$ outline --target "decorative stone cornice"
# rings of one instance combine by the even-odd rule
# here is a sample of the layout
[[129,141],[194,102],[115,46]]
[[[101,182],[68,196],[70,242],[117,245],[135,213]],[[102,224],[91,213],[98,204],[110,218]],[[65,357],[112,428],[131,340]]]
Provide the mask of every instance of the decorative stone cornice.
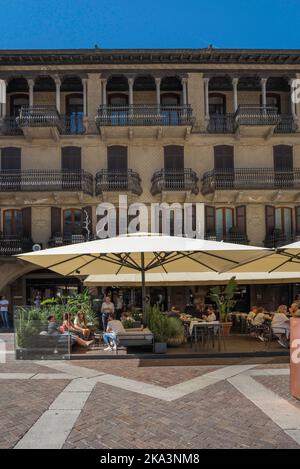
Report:
[[97,49],[57,50],[0,50],[0,66],[62,65],[72,65],[119,64],[229,64],[286,65],[291,65],[300,64],[300,50],[238,49],[215,49],[210,47],[202,49],[133,49],[129,50],[119,49]]

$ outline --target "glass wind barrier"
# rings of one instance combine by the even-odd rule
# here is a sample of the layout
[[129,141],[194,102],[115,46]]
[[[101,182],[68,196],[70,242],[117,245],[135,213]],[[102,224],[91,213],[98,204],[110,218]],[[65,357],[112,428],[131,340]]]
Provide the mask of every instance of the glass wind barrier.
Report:
[[41,310],[30,307],[16,307],[14,313],[15,352],[16,354],[16,359],[23,360],[51,360],[70,359],[71,350],[75,340],[73,336],[67,332],[61,332],[57,318],[46,316]]

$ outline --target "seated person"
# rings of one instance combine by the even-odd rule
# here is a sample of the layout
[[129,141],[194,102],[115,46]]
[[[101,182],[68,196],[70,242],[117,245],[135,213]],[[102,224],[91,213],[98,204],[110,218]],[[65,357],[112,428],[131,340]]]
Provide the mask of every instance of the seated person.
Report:
[[76,316],[74,322],[74,328],[82,334],[83,338],[89,338],[91,333],[90,329],[87,326],[86,321],[85,314],[83,311],[79,311]]
[[290,313],[292,317],[297,317],[295,318],[299,317],[300,319],[300,310],[298,304],[294,302],[289,309]]
[[110,351],[117,350],[117,337],[118,333],[123,332],[123,327],[121,321],[115,320],[113,314],[110,314],[106,332],[103,335],[103,340],[106,345],[106,348],[104,348],[104,351]]
[[248,322],[252,323],[251,322],[255,317],[257,313],[257,308],[258,310],[257,306],[253,306],[248,314],[246,318],[247,322]]
[[207,308],[207,312],[206,315],[203,316],[203,319],[207,322],[211,322],[216,321],[216,315],[212,306],[210,306]]
[[274,315],[272,321],[271,325],[274,335],[275,335],[279,338],[278,343],[283,347],[287,348],[289,344],[290,324],[289,319],[287,316],[287,306],[285,305],[280,305]]
[[69,331],[66,331],[62,332],[62,329],[58,327],[55,316],[53,315],[52,315],[47,318],[48,324],[48,334],[52,336],[60,336],[61,338],[65,337],[69,337],[71,341],[71,345],[75,344],[75,343],[83,347],[88,347],[93,344],[94,341],[86,341]]
[[[257,328],[263,325],[265,321],[266,320],[270,320],[272,319],[267,313],[263,307],[258,307],[256,311],[256,313],[253,319],[249,320],[249,324],[252,326]],[[258,336],[258,337],[261,341],[265,341],[265,339],[263,335],[263,332],[261,332]]]
[[67,312],[67,313],[64,314],[64,319],[62,325],[60,328],[61,332],[71,332],[81,337],[82,335],[82,333],[78,330],[75,327],[72,318],[72,314]]
[[193,312],[194,313],[190,313],[195,317],[200,319],[204,319],[204,316],[205,318],[207,312],[204,303],[198,303],[197,302],[196,307]]

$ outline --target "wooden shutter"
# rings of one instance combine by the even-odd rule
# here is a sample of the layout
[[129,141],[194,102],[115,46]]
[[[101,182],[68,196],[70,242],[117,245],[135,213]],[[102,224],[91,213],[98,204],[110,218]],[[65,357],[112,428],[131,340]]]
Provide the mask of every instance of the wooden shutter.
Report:
[[275,228],[275,208],[271,206],[266,206],[266,235],[272,234],[274,232]]
[[63,170],[75,171],[80,170],[81,170],[81,147],[69,146],[67,147],[63,147],[61,151],[62,151],[61,156],[61,166]]
[[234,168],[234,147],[229,145],[218,145],[214,147],[214,168],[217,170],[233,170]]
[[23,236],[30,239],[31,237],[31,207],[27,207],[22,209],[22,220]]
[[51,207],[51,235],[52,237],[56,235],[61,235],[61,208],[57,207]]
[[296,206],[298,207],[295,207],[295,217],[296,233],[299,234],[300,234],[300,206]]
[[209,206],[205,206],[205,233],[215,234],[215,207]]
[[127,171],[128,166],[127,155],[127,147],[123,146],[111,146],[107,148],[107,167],[109,171]]
[[[88,237],[91,238],[93,233],[92,212],[92,206],[82,207],[82,224],[83,234]],[[87,219],[88,217],[88,221]]]
[[21,170],[21,148],[13,147],[5,147],[7,148],[2,148],[1,153],[1,169],[4,170]]
[[247,230],[246,225],[246,206],[239,206],[237,207],[236,208],[236,225],[240,232],[242,234],[246,235]]
[[165,147],[164,148],[164,168],[167,170],[183,170],[184,168],[184,147],[182,146],[174,145],[170,145]]
[[274,171],[292,171],[293,169],[293,147],[289,145],[277,145],[273,147]]

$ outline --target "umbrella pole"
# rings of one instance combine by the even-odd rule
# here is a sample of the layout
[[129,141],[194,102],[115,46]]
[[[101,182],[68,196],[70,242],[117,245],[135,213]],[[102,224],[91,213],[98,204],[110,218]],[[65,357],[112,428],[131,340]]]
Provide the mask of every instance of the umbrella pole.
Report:
[[145,264],[144,253],[141,253],[141,270],[142,288],[142,310],[143,324],[147,323],[146,322],[146,314],[145,299],[146,295],[145,276]]

